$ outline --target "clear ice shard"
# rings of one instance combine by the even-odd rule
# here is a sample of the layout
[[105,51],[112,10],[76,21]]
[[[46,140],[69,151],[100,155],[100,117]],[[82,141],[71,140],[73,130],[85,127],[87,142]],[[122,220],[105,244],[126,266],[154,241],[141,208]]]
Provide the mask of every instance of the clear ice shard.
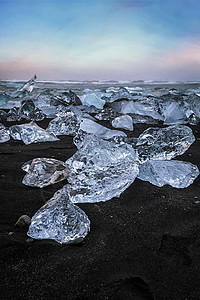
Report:
[[67,105],[65,104],[69,105],[73,104],[74,105],[81,105],[82,103],[80,99],[75,93],[70,90],[68,91],[70,92],[64,92],[58,95],[57,98],[61,103]]
[[59,116],[58,116],[52,120],[50,122],[46,130],[57,135],[76,135],[77,132],[79,128],[80,124],[79,118],[77,116],[73,111],[68,111],[64,113],[60,113]]
[[35,106],[34,102],[30,99],[26,99],[28,100],[22,100],[21,105],[21,106],[18,111],[18,115],[22,118],[24,118],[28,120],[32,120],[39,121],[43,120],[45,117],[45,116],[41,110]]
[[133,122],[132,118],[128,115],[121,115],[123,116],[116,117],[112,122],[112,126],[115,128],[119,128],[131,131],[133,131]]
[[164,117],[164,124],[168,125],[179,124],[187,124],[187,120],[185,110],[183,106],[178,102],[176,102],[168,101],[168,102],[163,104],[164,106],[163,112],[162,113]]
[[112,130],[105,127],[89,119],[83,119],[81,123],[80,124],[80,129],[88,133],[93,134],[102,139],[109,139],[113,137],[114,136],[125,136],[127,135],[123,132],[118,130]]
[[6,127],[2,124],[0,122],[0,143],[2,143],[6,142],[10,140],[10,134],[8,129],[6,129]]
[[149,128],[142,133],[139,137],[137,145],[137,148],[140,162],[142,163],[150,159],[158,160],[169,160],[179,155],[182,155],[190,146],[195,140],[195,138],[190,128],[184,125],[173,125],[166,128]]
[[75,203],[84,202],[90,202],[90,203],[110,200],[114,197],[119,197],[122,192],[132,184],[139,172],[139,164],[137,160],[137,152],[132,147],[132,146],[125,143],[123,145],[99,139],[94,135],[82,133],[83,135],[79,131],[79,139],[76,135],[74,142],[79,150],[69,159],[66,162],[72,172],[68,177],[68,181],[70,184],[65,186],[66,190],[68,193],[71,201]]
[[51,158],[36,158],[31,161],[26,162],[22,165],[22,169],[27,172],[22,181],[22,183],[28,186],[37,187],[42,188],[48,185],[57,183],[58,182],[64,180],[68,177],[70,172],[68,167],[67,167],[63,161],[61,161]]
[[185,188],[192,184],[195,179],[199,176],[199,171],[196,165],[189,162],[178,161],[174,160],[152,160],[140,165],[140,168],[138,178],[144,181],[148,181],[153,184],[160,187],[164,185],[169,185],[176,188]]
[[35,239],[51,239],[56,241],[62,244],[73,244],[77,243],[82,242],[90,230],[90,221],[85,212],[71,202],[64,188],[57,191],[51,199],[43,206],[38,210],[32,218],[27,235]]
[[27,82],[21,87],[17,89],[17,90],[10,94],[11,97],[15,98],[20,97],[20,98],[26,96],[30,93],[32,92],[35,82],[35,81],[37,78],[36,74],[34,77]]
[[52,141],[57,141],[59,140],[54,133],[51,133],[38,126],[37,124],[32,121],[33,122],[27,123],[29,124],[14,125],[10,127],[9,128],[10,134],[14,140],[22,140],[27,146],[27,144],[43,142]]

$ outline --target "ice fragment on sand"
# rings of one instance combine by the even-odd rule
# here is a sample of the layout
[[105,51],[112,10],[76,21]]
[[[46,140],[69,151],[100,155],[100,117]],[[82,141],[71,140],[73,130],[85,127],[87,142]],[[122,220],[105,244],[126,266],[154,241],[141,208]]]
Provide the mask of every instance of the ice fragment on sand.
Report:
[[96,107],[96,108],[103,109],[105,102],[105,100],[102,100],[100,96],[99,98],[98,95],[94,93],[89,93],[80,97],[81,99],[81,101],[83,105],[92,106],[92,105]]
[[75,93],[70,90],[68,91],[70,92],[64,92],[60,94],[56,97],[61,103],[67,105],[65,104],[70,105],[70,104],[77,105],[81,105],[82,103],[80,99]]
[[66,162],[72,172],[67,181],[72,185],[67,185],[66,188],[72,202],[92,202],[107,201],[114,197],[117,197],[133,182],[137,175],[139,170],[136,151],[129,144],[118,144],[99,139],[93,135],[85,134],[80,137],[80,141],[77,143],[77,137],[75,137],[75,144],[78,145],[78,151],[69,159]]
[[90,229],[90,221],[84,211],[83,211],[78,207],[71,202],[64,188],[57,191],[51,199],[43,206],[38,210],[32,218],[27,235],[35,239],[51,239],[56,241],[62,244],[71,244],[75,243],[82,242],[85,237],[88,233]]
[[24,164],[23,163],[22,169],[27,172],[22,181],[22,183],[28,186],[38,187],[41,188],[51,184],[53,184],[63,180],[67,178],[69,174],[69,169],[65,164],[64,162],[51,158],[36,158],[31,161],[29,161]]
[[109,139],[113,137],[114,136],[126,136],[126,134],[124,132],[116,130],[112,130],[105,127],[91,120],[87,119],[83,119],[80,125],[80,129],[88,133],[94,134],[100,138],[105,139]]
[[46,130],[57,135],[76,135],[80,125],[80,123],[75,113],[71,111],[67,111],[69,112],[65,112],[63,115],[61,114],[57,117],[50,121],[50,122]]
[[140,168],[138,178],[145,181],[148,181],[153,184],[160,187],[167,184],[177,188],[185,188],[192,184],[194,180],[198,177],[199,173],[197,166],[187,162],[172,160],[171,161],[167,160],[152,160],[140,165]]
[[39,121],[44,119],[45,117],[45,116],[41,110],[35,106],[34,102],[30,99],[26,99],[28,100],[23,100],[21,103],[21,107],[19,108],[18,113],[21,118],[24,118],[28,120],[32,120]]
[[59,140],[54,134],[47,131],[40,127],[35,123],[33,122],[31,122],[27,124],[18,125],[14,125],[9,128],[10,133],[13,139],[17,140],[21,140],[26,144],[36,143],[40,142],[53,141],[57,141]]
[[106,120],[111,121],[115,118],[121,115],[119,114],[121,113],[118,113],[113,109],[110,107],[106,107],[106,108],[102,110],[97,114],[95,116],[96,119],[101,120]]
[[149,159],[153,159],[155,160],[160,159],[165,160],[169,160],[179,155],[182,155],[190,146],[195,140],[195,138],[190,128],[184,125],[173,125],[166,128],[149,128],[142,133],[139,137],[137,145],[138,152],[139,158],[142,163]]
[[0,143],[2,143],[6,142],[10,140],[10,134],[8,129],[6,129],[6,127],[2,124],[0,122]]
[[125,115],[117,117],[112,121],[112,126],[115,128],[121,128],[123,129],[132,131],[133,129],[133,122],[132,118],[128,115]]

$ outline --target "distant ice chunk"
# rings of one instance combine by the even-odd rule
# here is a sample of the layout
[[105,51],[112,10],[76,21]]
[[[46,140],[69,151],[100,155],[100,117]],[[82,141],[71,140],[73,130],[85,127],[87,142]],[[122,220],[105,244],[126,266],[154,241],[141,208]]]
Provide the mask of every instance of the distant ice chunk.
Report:
[[22,165],[22,169],[27,172],[22,181],[22,183],[28,186],[37,187],[41,188],[51,184],[54,184],[60,181],[65,180],[68,176],[70,171],[63,161],[61,161],[51,158],[36,158],[31,161],[29,161]]
[[116,130],[112,130],[105,127],[91,120],[87,119],[83,119],[80,125],[80,129],[88,133],[91,133],[99,137],[100,138],[105,139],[109,139],[113,137],[114,136],[126,136],[126,134],[124,132]]
[[78,207],[71,202],[64,188],[57,191],[51,199],[43,206],[38,210],[32,218],[27,235],[35,239],[51,239],[56,241],[62,244],[75,244],[83,241],[83,240],[90,231],[90,221],[86,214]]
[[123,116],[116,117],[112,122],[112,126],[115,128],[119,128],[131,131],[133,131],[133,122],[132,118],[128,115],[121,115]]
[[27,124],[18,125],[14,125],[9,128],[10,134],[14,140],[22,140],[26,145],[28,144],[41,142],[52,141],[56,141],[60,140],[55,136],[55,134],[49,132],[40,127],[35,123],[33,121]]
[[138,178],[145,181],[148,181],[153,184],[160,187],[167,184],[177,188],[185,188],[192,184],[195,179],[199,176],[199,171],[196,165],[190,164],[192,163],[187,162],[172,160],[171,161],[167,160],[152,160],[140,165],[140,168]]
[[9,131],[4,125],[0,123],[0,143],[2,143],[6,142],[10,140],[10,136]]
[[139,165],[137,159],[137,152],[130,145],[126,144],[121,145],[116,143],[106,141],[98,138],[90,134],[84,134],[78,138],[75,136],[75,143],[79,150],[69,159],[66,162],[72,172],[68,179],[69,185],[65,185],[72,202],[92,202],[107,201],[114,197],[118,197],[135,179],[139,171]]
[[12,93],[9,95],[14,98],[21,97],[19,98],[26,96],[30,93],[32,92],[35,82],[35,81],[37,78],[36,74],[33,78],[28,81],[22,86]]
[[169,160],[179,155],[182,155],[190,146],[195,140],[195,138],[190,128],[184,125],[173,125],[166,128],[149,128],[142,133],[139,137],[137,145],[138,152],[140,161],[143,163],[147,160],[152,159],[156,160],[160,159],[165,160]]

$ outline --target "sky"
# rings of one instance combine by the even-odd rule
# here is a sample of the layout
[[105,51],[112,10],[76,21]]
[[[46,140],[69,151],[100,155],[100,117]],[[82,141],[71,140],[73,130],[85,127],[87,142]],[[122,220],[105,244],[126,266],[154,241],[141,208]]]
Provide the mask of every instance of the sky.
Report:
[[200,80],[200,0],[194,0],[55,0],[0,0],[0,79],[29,79],[36,73],[39,80]]

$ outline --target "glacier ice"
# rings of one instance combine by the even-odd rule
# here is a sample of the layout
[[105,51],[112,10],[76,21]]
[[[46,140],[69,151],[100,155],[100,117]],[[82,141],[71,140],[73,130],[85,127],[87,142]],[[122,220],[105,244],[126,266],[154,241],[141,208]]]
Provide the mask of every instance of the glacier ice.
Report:
[[126,115],[121,115],[123,116],[116,117],[116,118],[112,120],[112,126],[115,128],[119,128],[131,131],[133,131],[133,121],[131,117],[132,116]]
[[145,181],[148,181],[153,184],[160,187],[167,184],[177,188],[185,188],[192,184],[194,180],[198,177],[199,173],[197,166],[189,162],[178,161],[174,160],[152,160],[140,165],[140,168],[138,178]]
[[80,99],[75,93],[70,90],[68,91],[70,92],[64,92],[60,94],[55,98],[59,99],[57,100],[63,104],[68,105],[72,104],[75,105],[81,105],[82,103]]
[[39,209],[32,218],[27,235],[35,239],[51,239],[56,241],[62,244],[74,244],[82,241],[90,231],[90,221],[85,212],[71,202],[64,188],[57,191],[51,199],[46,202],[46,204]]
[[17,89],[17,90],[10,94],[11,97],[15,98],[20,97],[20,98],[26,96],[30,93],[32,92],[35,82],[35,81],[37,78],[36,74],[33,78],[28,81],[22,86]]
[[45,116],[41,110],[35,106],[34,102],[30,99],[26,99],[28,100],[22,100],[21,105],[21,106],[18,111],[18,115],[22,118],[24,118],[28,120],[32,120],[39,121],[43,120],[45,117]]
[[63,180],[67,178],[70,172],[68,167],[67,167],[63,161],[61,161],[51,158],[36,158],[31,161],[29,161],[22,165],[22,169],[27,172],[22,181],[22,183],[28,186],[37,187],[41,188],[51,184],[53,184]]
[[113,137],[114,136],[125,136],[127,135],[123,132],[118,130],[112,130],[105,127],[89,119],[85,119],[85,117],[80,124],[80,129],[88,133],[91,133],[99,137],[100,138],[105,139],[109,139]]
[[76,135],[80,125],[80,122],[76,114],[72,111],[68,111],[64,113],[60,113],[59,116],[58,116],[52,120],[50,122],[47,128],[46,129],[47,131],[55,134],[56,135]]
[[67,179],[70,184],[65,186],[71,201],[75,203],[78,202],[92,202],[107,201],[114,197],[119,197],[122,192],[134,181],[139,171],[139,165],[137,161],[137,153],[129,144],[119,144],[103,140],[98,138],[93,135],[84,133],[79,139],[75,137],[74,141],[79,150],[70,158],[65,163],[68,165],[72,172]]
[[190,146],[195,140],[195,138],[190,128],[184,125],[172,125],[166,128],[153,128],[151,127],[146,130],[140,135],[138,140],[137,147],[139,158],[142,163],[150,159],[158,160],[159,159],[165,160],[169,160],[174,157],[183,154]]
[[93,92],[94,93],[89,93],[81,96],[80,98],[83,105],[92,106],[92,105],[96,107],[96,108],[103,109],[105,102],[105,100],[102,100],[101,97],[98,96],[98,94]]
[[56,141],[60,140],[56,137],[56,135],[45,130],[32,121],[33,122],[27,123],[29,124],[14,125],[10,127],[9,128],[10,134],[14,140],[22,140],[26,145],[28,144],[41,142],[52,141]]
[[4,125],[0,123],[0,143],[3,143],[8,141],[9,139],[10,141],[10,135],[9,131]]

